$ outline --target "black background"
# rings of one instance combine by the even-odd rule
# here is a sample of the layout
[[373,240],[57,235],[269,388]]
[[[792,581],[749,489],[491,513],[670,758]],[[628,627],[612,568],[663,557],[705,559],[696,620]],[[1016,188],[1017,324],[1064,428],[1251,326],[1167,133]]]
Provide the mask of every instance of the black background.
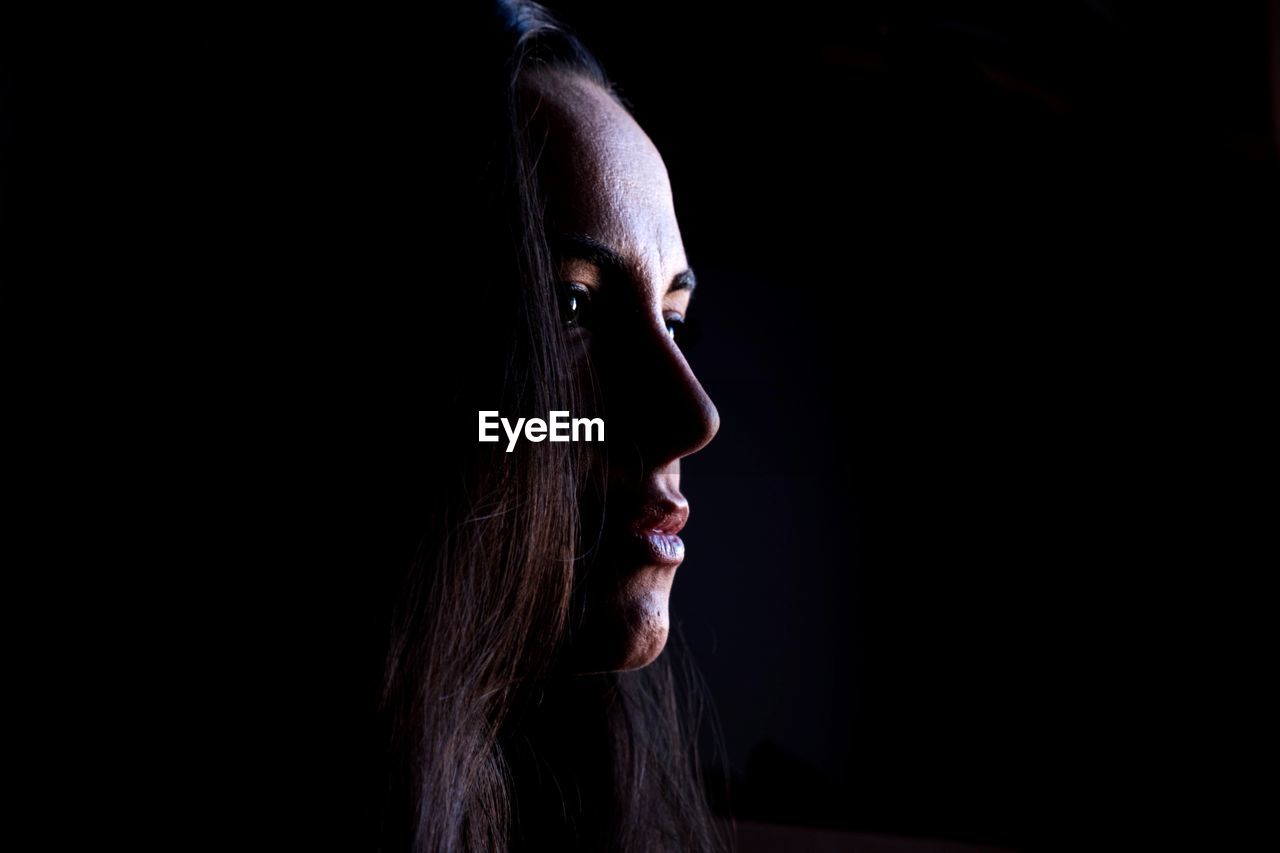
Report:
[[[1268,10],[1261,4],[1206,4],[900,2],[714,8],[669,2],[553,3],[601,58],[668,162],[687,251],[700,280],[690,360],[723,417],[718,438],[684,465],[692,516],[672,611],[717,703],[726,745],[734,812],[745,818],[1047,849],[1128,849],[1192,832],[1231,833],[1258,807],[1230,763],[1257,761],[1257,743],[1241,733],[1260,625],[1253,583],[1270,567],[1242,543],[1263,520],[1265,418],[1278,184]],[[474,318],[431,313],[441,282],[415,248],[439,165],[414,146],[451,132],[447,75],[427,76],[414,58],[450,40],[443,17],[220,9],[205,13],[98,13],[6,29],[3,205],[17,420],[26,429],[15,453],[32,486],[17,518],[39,518],[37,557],[18,572],[43,649],[68,633],[79,638],[32,669],[36,714],[55,725],[38,777],[72,793],[117,790],[121,767],[143,775],[148,790],[104,819],[168,845],[226,831],[238,815],[279,820],[278,841],[335,834],[359,786],[356,683],[378,594],[350,585],[348,557],[404,547],[369,534],[408,522],[414,489],[380,442],[401,414],[411,340],[462,336]]]
[[995,842],[1035,850],[1140,845],[1203,820],[1224,833],[1234,822],[1210,816],[1214,777],[1193,741],[1214,727],[1187,709],[1220,701],[1222,671],[1206,670],[1211,592],[1237,571],[1220,522],[1238,509],[1214,481],[1236,451],[1214,420],[1248,427],[1248,305],[1275,276],[1277,163],[1269,105],[1266,8],[1241,4],[1191,10],[1128,3],[889,2],[782,6],[705,15],[677,2],[557,5],[598,54],[668,161],[687,249],[702,284],[690,315],[703,325],[689,359],[723,415],[719,437],[683,466],[693,512],[672,608],[718,702],[740,817]]

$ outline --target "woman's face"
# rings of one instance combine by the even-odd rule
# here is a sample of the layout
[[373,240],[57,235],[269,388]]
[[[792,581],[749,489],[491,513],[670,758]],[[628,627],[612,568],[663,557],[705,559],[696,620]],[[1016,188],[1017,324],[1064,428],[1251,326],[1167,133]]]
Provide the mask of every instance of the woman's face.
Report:
[[599,86],[578,75],[553,69],[527,73],[522,81],[536,152],[543,139],[537,168],[547,201],[546,223],[560,282],[564,321],[568,325],[584,387],[595,386],[590,396],[605,422],[605,444],[593,481],[604,488],[589,490],[581,505],[584,539],[575,590],[586,616],[574,632],[573,666],[582,673],[639,668],[653,661],[665,646],[669,627],[668,600],[674,575],[685,554],[678,532],[688,517],[688,504],[680,491],[680,460],[707,444],[718,430],[718,413],[693,374],[680,348],[680,332],[695,287],[676,220],[667,170],[656,148],[630,115]]

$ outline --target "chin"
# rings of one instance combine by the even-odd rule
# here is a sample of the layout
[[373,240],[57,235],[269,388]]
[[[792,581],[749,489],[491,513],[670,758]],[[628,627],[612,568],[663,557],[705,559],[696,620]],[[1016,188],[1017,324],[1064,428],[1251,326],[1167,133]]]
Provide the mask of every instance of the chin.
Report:
[[669,632],[669,577],[641,577],[618,589],[607,606],[588,607],[592,615],[580,636],[576,657],[578,674],[591,674],[634,670],[642,668],[655,661],[665,648]]
[[654,662],[665,648],[668,634],[666,626],[660,630],[656,629],[647,633],[642,636],[633,638],[624,660],[618,661],[614,667],[614,671],[628,671],[642,668]]

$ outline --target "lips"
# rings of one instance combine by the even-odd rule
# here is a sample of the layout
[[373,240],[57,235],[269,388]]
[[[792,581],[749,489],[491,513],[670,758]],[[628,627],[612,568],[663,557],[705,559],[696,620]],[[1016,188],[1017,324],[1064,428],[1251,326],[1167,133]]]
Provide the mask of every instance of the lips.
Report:
[[640,533],[653,532],[673,535],[678,534],[687,522],[689,511],[687,502],[682,499],[677,500],[663,497],[648,503],[629,525],[632,530]]
[[681,496],[672,497],[665,494],[656,494],[641,503],[639,511],[630,513],[625,528],[626,550],[634,561],[644,565],[673,567],[678,565],[684,560],[685,548],[683,541],[678,534],[686,524],[689,513],[688,502]]
[[645,563],[650,565],[676,566],[684,560],[685,550],[683,541],[678,535],[654,531],[636,534],[645,551]]

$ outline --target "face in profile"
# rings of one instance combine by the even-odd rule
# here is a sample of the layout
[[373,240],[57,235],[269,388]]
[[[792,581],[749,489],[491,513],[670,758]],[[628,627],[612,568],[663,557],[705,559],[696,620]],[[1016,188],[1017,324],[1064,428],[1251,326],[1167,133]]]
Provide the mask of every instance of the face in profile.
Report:
[[544,68],[524,75],[522,85],[538,157],[538,172],[546,199],[547,236],[555,257],[564,316],[584,388],[606,421],[605,437],[589,489],[582,499],[583,540],[574,589],[585,615],[573,634],[572,658],[575,670],[583,673],[633,669],[650,664],[664,648],[669,630],[669,598],[675,573],[685,554],[679,535],[690,509],[680,490],[680,460],[708,444],[719,427],[716,409],[694,376],[679,346],[695,285],[676,220],[667,170],[656,148],[634,120],[604,89],[580,75]]

